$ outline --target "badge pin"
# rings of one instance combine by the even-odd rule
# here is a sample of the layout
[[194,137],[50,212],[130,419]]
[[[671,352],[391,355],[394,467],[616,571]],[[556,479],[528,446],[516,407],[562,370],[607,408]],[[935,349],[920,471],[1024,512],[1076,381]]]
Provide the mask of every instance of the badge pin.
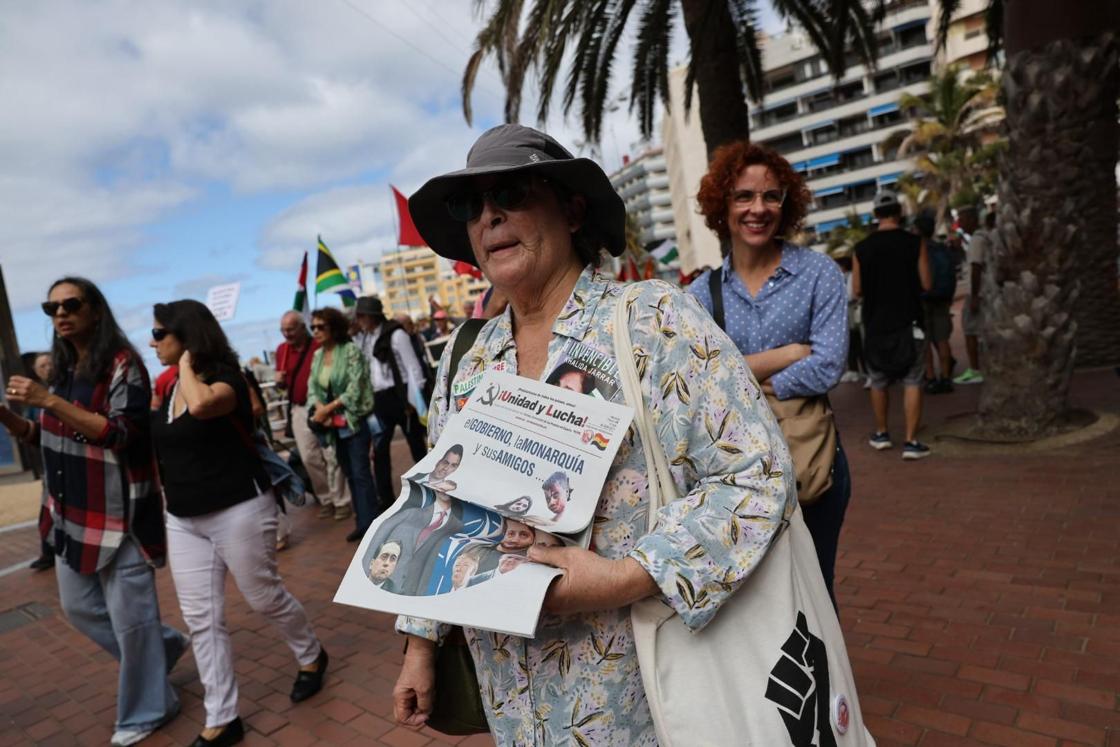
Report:
[[850,724],[850,711],[848,702],[844,694],[839,694],[833,699],[832,706],[832,721],[838,733],[842,735],[847,732]]

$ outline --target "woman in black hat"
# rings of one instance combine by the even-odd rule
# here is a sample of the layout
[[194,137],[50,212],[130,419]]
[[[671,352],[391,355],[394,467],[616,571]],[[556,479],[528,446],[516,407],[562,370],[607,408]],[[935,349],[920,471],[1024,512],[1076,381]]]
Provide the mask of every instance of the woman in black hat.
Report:
[[[566,744],[573,740],[598,745],[651,745],[657,741],[639,670],[629,617],[631,603],[658,594],[693,631],[705,626],[761,560],[786,511],[797,504],[788,453],[773,417],[757,397],[758,387],[734,347],[699,306],[666,282],[645,282],[629,310],[630,329],[648,408],[654,414],[661,447],[673,460],[679,498],[659,510],[657,531],[646,533],[649,506],[645,454],[636,440],[621,448],[597,503],[591,551],[570,547],[532,547],[528,559],[565,570],[548,592],[536,639],[464,631],[473,655],[490,727],[498,744]],[[422,235],[438,255],[475,264],[509,303],[502,314],[488,321],[453,373],[442,359],[429,415],[429,439],[433,443],[463,397],[448,398],[449,388],[495,367],[543,382],[565,362],[573,341],[613,360],[613,316],[624,287],[598,270],[603,248],[616,256],[623,252],[625,208],[602,169],[590,159],[576,158],[552,138],[531,128],[507,124],[484,133],[467,156],[467,168],[430,180],[410,200],[410,211]],[[407,653],[394,694],[396,718],[411,727],[425,723],[432,708],[435,645],[447,628],[431,621],[401,616],[396,629],[409,635]],[[718,425],[718,439],[703,423]],[[700,601],[686,589],[705,592]]]

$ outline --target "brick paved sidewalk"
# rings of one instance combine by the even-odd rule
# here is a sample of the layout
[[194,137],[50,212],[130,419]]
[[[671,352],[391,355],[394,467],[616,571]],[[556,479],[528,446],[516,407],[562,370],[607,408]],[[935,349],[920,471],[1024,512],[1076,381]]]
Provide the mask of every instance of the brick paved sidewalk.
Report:
[[[937,455],[919,463],[902,463],[898,451],[874,452],[864,445],[871,423],[866,394],[858,385],[844,385],[832,396],[854,473],[854,494],[842,538],[838,570],[839,604],[865,714],[879,745],[1120,745],[1120,558],[1120,433],[1052,453],[952,458]],[[288,586],[306,606],[333,659],[325,692],[294,708],[286,696],[296,669],[286,648],[266,622],[251,612],[231,583],[228,610],[241,689],[241,713],[250,729],[245,745],[376,744],[400,747],[455,742],[435,733],[404,730],[392,724],[390,694],[401,656],[390,618],[330,603],[353,547],[342,541],[350,523],[318,520],[311,509],[294,513],[293,546],[280,557]],[[115,663],[62,621],[52,573],[0,577],[0,611],[28,605],[25,617],[46,616],[0,635],[0,745],[107,744],[114,715]],[[184,713],[144,745],[188,744],[202,726],[201,690],[190,654],[172,674],[183,695]],[[1074,403],[1120,413],[1120,381],[1110,370],[1077,375]],[[961,388],[955,394],[929,399],[931,423],[974,408],[979,388]],[[165,618],[182,628],[169,573],[157,574]],[[407,451],[401,442],[393,455],[399,468],[407,465]],[[489,739],[474,737],[461,744],[489,744]]]

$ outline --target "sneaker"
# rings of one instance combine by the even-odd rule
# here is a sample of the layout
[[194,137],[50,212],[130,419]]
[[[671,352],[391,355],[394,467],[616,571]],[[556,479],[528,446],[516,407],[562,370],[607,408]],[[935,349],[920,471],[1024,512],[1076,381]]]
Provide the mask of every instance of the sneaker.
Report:
[[871,388],[872,382],[871,377],[867,376],[864,380],[862,389],[868,390]]
[[904,445],[902,456],[903,460],[913,460],[922,459],[931,455],[931,451],[929,447],[917,441],[907,441]]
[[967,367],[966,370],[960,375],[953,379],[953,383],[958,384],[981,384],[984,380],[983,375],[979,370],[975,370]]
[[352,516],[352,511],[350,505],[348,504],[341,506],[335,507],[333,511],[333,518],[337,521],[348,519]]
[[110,739],[110,744],[114,747],[127,747],[138,743],[149,737],[157,730],[178,716],[181,709],[181,705],[177,704],[173,710],[154,727],[147,729],[119,729],[115,730]]
[[840,383],[849,383],[858,382],[862,378],[860,373],[856,371],[847,371],[841,376]]
[[321,505],[318,514],[318,518],[321,519],[331,518],[334,514],[334,507],[329,504]]
[[876,450],[883,450],[892,448],[893,445],[890,439],[889,433],[885,432],[874,432],[869,439],[869,445]]
[[928,381],[925,387],[925,392],[932,395],[944,394],[953,392],[953,383],[948,379],[942,379],[933,379]]

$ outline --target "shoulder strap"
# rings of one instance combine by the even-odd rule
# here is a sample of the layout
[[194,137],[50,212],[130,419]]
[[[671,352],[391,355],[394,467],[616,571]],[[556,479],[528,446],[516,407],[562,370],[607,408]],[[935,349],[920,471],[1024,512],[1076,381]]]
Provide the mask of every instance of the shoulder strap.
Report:
[[473,345],[479,333],[488,320],[484,319],[473,318],[465,321],[461,326],[452,349],[448,367],[448,384],[446,396],[446,409],[450,409],[451,391],[451,382],[453,381],[462,358]]
[[712,317],[719,328],[725,330],[725,321],[722,288],[722,265],[711,269],[709,276],[709,286],[712,303]]
[[640,292],[640,286],[632,285],[620,295],[614,313],[614,328],[613,332],[614,352],[618,367],[619,377],[627,404],[634,409],[634,427],[642,444],[646,461],[649,498],[647,529],[653,532],[659,508],[676,499],[676,489],[665,453],[657,437],[649,411],[646,407],[634,358],[629,326],[628,308],[631,298]]

